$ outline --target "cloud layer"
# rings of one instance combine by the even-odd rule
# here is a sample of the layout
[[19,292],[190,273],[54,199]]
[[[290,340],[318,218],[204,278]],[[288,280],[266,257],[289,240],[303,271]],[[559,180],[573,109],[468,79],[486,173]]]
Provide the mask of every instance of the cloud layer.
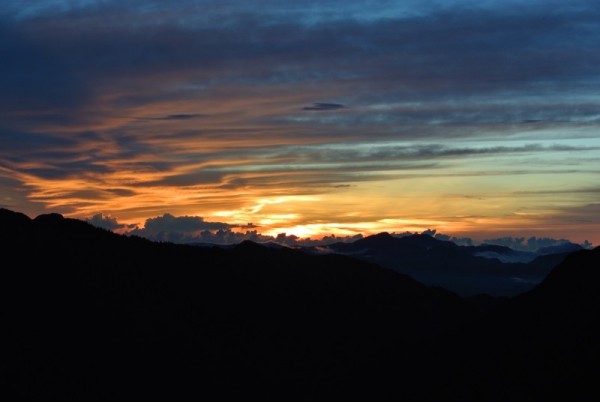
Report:
[[[594,1],[453,1],[432,3],[412,1],[311,1],[288,5],[275,0],[243,1],[37,1],[25,2],[9,0],[0,4],[0,92],[0,186],[6,205],[24,205],[32,215],[46,209],[87,218],[101,211],[132,225],[163,214],[202,216],[231,225],[253,222],[271,231],[295,229],[301,236],[319,230],[350,235],[361,231],[422,229],[434,225],[448,232],[476,234],[498,229],[503,234],[544,234],[563,237],[581,230],[586,237],[600,229],[594,208],[600,163],[598,156],[600,115],[598,111],[600,26],[600,11]],[[577,224],[564,216],[578,217]]]

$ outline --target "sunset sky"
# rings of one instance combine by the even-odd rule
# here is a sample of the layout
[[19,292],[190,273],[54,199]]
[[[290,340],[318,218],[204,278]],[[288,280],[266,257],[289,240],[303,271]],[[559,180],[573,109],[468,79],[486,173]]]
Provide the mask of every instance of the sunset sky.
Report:
[[206,228],[254,229],[265,234],[292,233],[302,237],[335,234],[418,231],[430,228],[455,236],[545,236],[600,243],[600,9],[597,0],[541,1],[482,0],[318,1],[105,0],[39,1],[0,1],[0,206],[30,214],[56,212],[85,220],[99,214],[115,223],[143,227],[147,219],[166,215],[202,217]]

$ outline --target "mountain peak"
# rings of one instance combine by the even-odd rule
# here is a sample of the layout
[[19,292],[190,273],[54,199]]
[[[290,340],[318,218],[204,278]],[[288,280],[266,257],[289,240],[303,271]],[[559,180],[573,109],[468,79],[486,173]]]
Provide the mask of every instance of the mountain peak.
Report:
[[600,261],[600,246],[592,250],[581,250],[571,254],[560,264],[553,270],[537,289],[537,291],[551,291],[564,296],[569,294],[574,298],[580,298],[584,294],[593,294],[596,298],[600,289],[600,270],[598,269]]
[[0,220],[6,223],[19,224],[21,223],[24,224],[28,223],[32,220],[24,214],[17,212],[12,211],[4,208],[0,208]]
[[395,239],[395,237],[388,232],[380,232],[380,233],[370,236],[366,237],[369,238],[373,239],[384,240]]
[[245,251],[252,250],[261,250],[265,249],[265,247],[257,243],[250,240],[245,240],[240,243],[234,247],[234,250],[240,251],[239,250]]
[[412,235],[406,236],[399,238],[404,242],[414,245],[425,247],[429,247],[443,245],[449,245],[456,246],[454,242],[440,240],[426,234],[414,234]]
[[61,222],[65,220],[65,219],[61,214],[55,213],[52,213],[48,214],[44,214],[37,216],[34,220],[35,222],[42,223],[50,223]]
[[380,232],[382,233],[375,234],[356,241],[355,244],[363,246],[371,246],[375,245],[380,246],[390,246],[396,243],[398,239],[387,232]]

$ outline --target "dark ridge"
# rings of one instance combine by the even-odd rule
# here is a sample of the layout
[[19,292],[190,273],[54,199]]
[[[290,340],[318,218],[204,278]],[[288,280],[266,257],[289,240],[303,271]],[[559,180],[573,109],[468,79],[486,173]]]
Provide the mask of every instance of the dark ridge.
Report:
[[454,242],[448,241],[439,240],[431,236],[422,234],[416,234],[412,235],[406,236],[399,238],[401,242],[417,246],[424,247],[446,247],[453,248],[458,247]]
[[[443,287],[464,296],[472,296],[484,293],[497,297],[510,297],[530,290],[544,279],[551,269],[563,259],[564,255],[552,254],[545,258],[535,258],[535,254],[518,252],[505,247],[492,245],[474,246],[459,246],[452,242],[440,240],[425,234],[397,237],[385,232],[349,243],[336,243],[321,247],[319,251],[325,249],[334,253],[349,255],[359,259],[377,264],[400,273],[406,274],[429,286]],[[499,255],[505,256],[508,261],[501,261]]]
[[[455,375],[450,376],[443,393],[459,395],[454,400],[546,400],[555,399],[575,401],[600,400],[600,391],[597,386],[597,380],[600,376],[600,292],[600,247],[592,251],[580,251],[570,255],[535,289],[508,302],[470,331],[455,346],[468,353],[457,354],[446,351],[447,361],[462,362],[458,367],[453,367]],[[481,384],[478,397],[474,398],[468,384],[473,382]]]
[[504,246],[484,243],[477,246],[466,246],[467,249],[472,250],[478,252],[489,252],[487,251],[503,254],[514,252],[511,248]]
[[[548,400],[593,401],[600,400],[600,389],[597,384],[600,373],[600,255],[600,247],[592,251],[582,251],[569,255],[540,285],[529,292],[509,300],[487,299],[485,295],[476,304],[485,309],[484,315],[448,336],[444,336],[429,350],[421,350],[420,358],[416,360],[411,373],[407,374],[394,368],[394,360],[402,357],[397,355],[383,362],[375,369],[371,367],[355,372],[345,393],[354,400],[368,398],[372,400],[451,401],[460,402],[495,401],[544,401]],[[475,297],[465,301],[475,301]]]
[[25,225],[30,223],[31,219],[27,215],[9,210],[4,208],[0,208],[0,221],[6,224],[11,226],[16,225]]
[[370,247],[374,246],[383,247],[394,247],[397,243],[397,238],[396,238],[387,232],[382,232],[375,235],[365,237],[356,241],[352,243],[335,243],[335,246],[344,247],[344,244],[348,246],[352,244],[358,247]]
[[33,220],[36,222],[51,224],[64,221],[67,218],[64,218],[61,214],[55,213],[51,213],[49,214],[43,214],[38,216]]
[[571,300],[576,299],[582,301],[590,297],[600,298],[600,261],[600,246],[592,250],[583,250],[566,255],[564,261],[556,267],[533,293],[552,293],[554,297],[565,297]]
[[244,251],[263,251],[266,247],[263,246],[255,242],[249,240],[245,240],[240,243],[234,246],[233,248],[234,250],[243,252]]

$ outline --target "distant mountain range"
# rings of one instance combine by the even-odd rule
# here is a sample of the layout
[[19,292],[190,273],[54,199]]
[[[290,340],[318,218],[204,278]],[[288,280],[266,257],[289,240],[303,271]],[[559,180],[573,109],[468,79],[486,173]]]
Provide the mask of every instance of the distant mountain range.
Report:
[[[291,247],[313,255],[328,254],[340,254],[367,261],[409,276],[428,286],[441,287],[465,296],[484,294],[500,297],[511,297],[530,290],[541,282],[555,266],[559,264],[567,255],[575,251],[582,250],[582,246],[572,243],[563,243],[559,245],[540,248],[536,252],[515,250],[505,246],[487,244],[465,246],[446,240],[441,240],[427,234],[395,235],[384,232],[350,242],[346,241],[316,246],[304,247],[296,245],[290,246],[275,242],[259,243],[265,247],[279,249],[285,247]],[[192,245],[202,247],[230,249],[236,245],[218,245],[210,243],[188,243]]]
[[[316,255],[287,248],[268,248],[247,241],[229,249],[185,246],[122,236],[53,213],[33,218],[0,208],[0,244],[3,262],[0,271],[0,310],[5,338],[0,347],[0,382],[4,400],[222,400],[257,398],[264,400],[409,400],[424,401],[545,400],[555,396],[562,400],[598,400],[600,292],[600,249],[576,252],[568,256],[536,289],[508,301],[485,296],[463,298],[443,289],[426,287],[408,276],[347,256],[334,254]],[[364,239],[357,245],[369,250],[405,248],[413,260],[430,264],[427,253],[472,261],[495,261],[478,257],[471,251],[420,236],[398,243],[396,238],[382,235]],[[475,266],[465,264],[465,279]]]
[[398,237],[387,233],[381,233],[349,243],[336,243],[325,246],[305,248],[305,250],[316,254],[331,253],[341,254],[372,262],[401,273],[406,274],[429,286],[439,286],[463,295],[487,294],[497,296],[513,296],[531,289],[545,278],[551,270],[571,252],[581,249],[581,246],[569,243],[557,248],[546,248],[535,253],[513,250],[507,247],[494,245],[460,246],[450,241],[443,241],[425,234]]

